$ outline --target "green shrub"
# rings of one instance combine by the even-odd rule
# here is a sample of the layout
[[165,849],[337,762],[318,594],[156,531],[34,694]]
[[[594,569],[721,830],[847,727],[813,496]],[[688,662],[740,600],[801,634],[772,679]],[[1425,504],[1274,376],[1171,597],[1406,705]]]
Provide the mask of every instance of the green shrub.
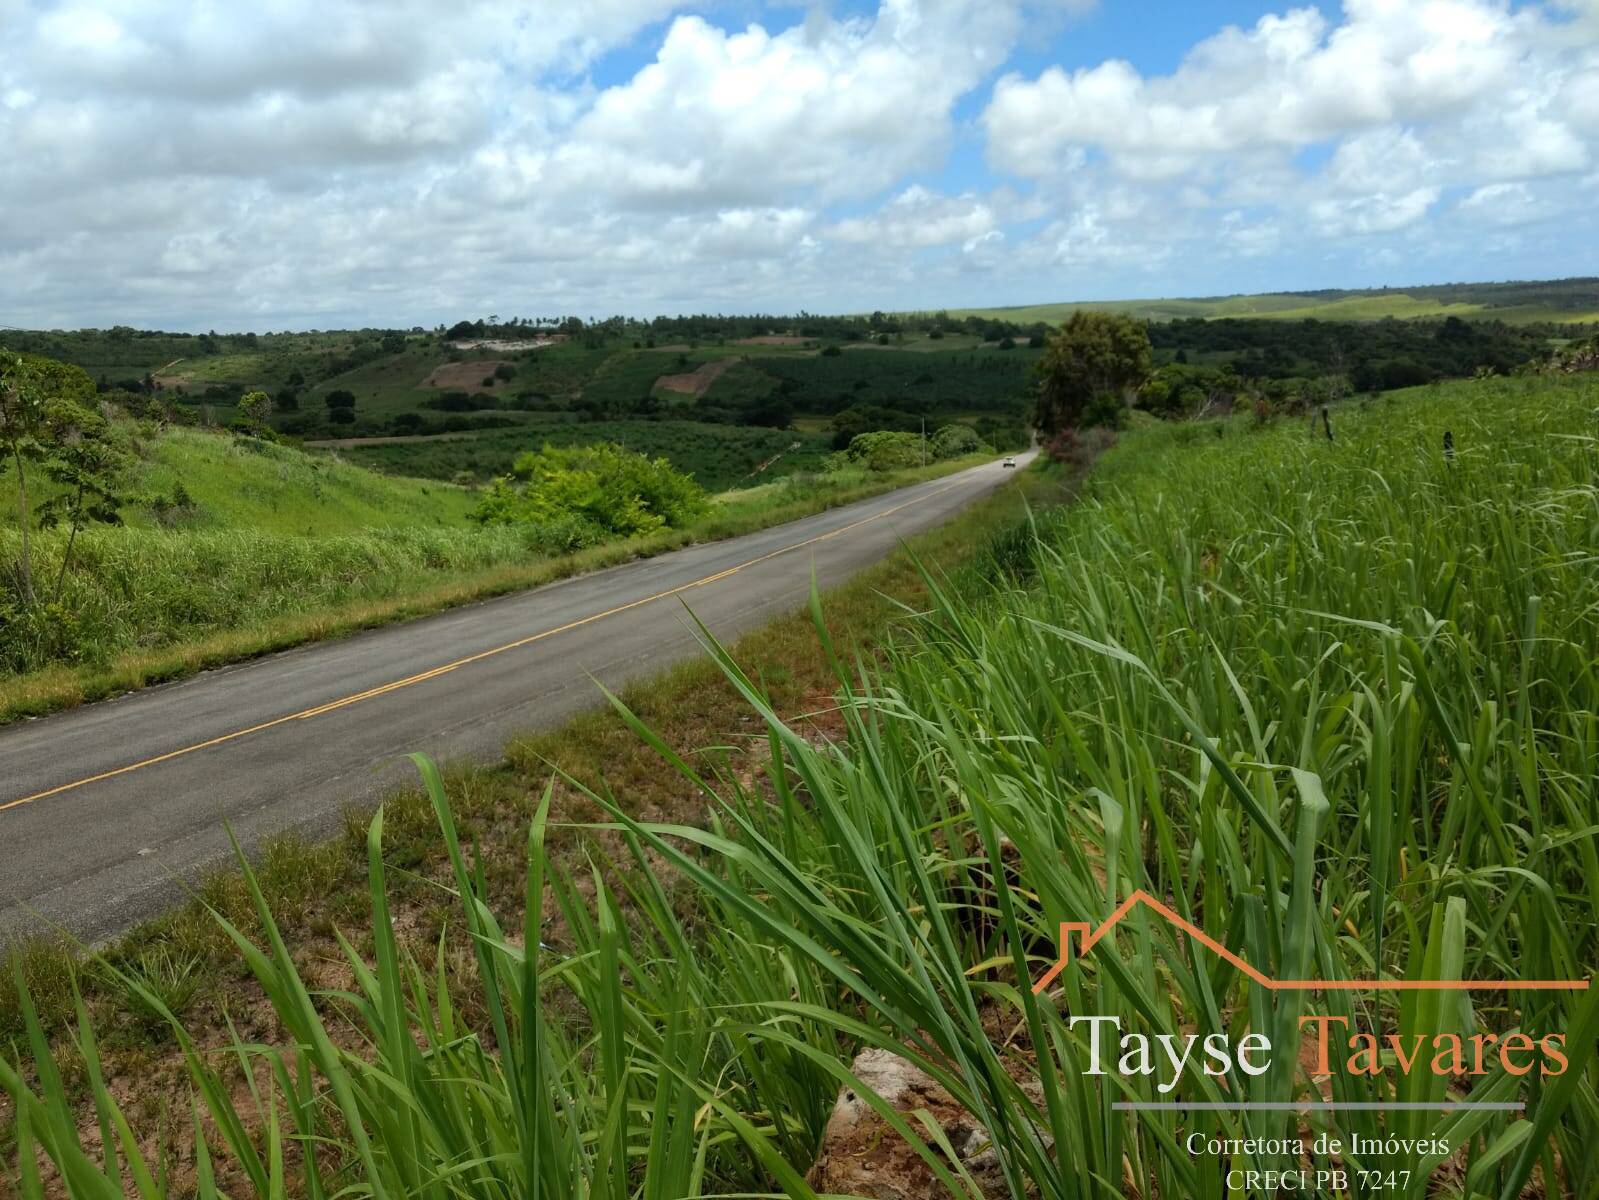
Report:
[[991,449],[971,426],[955,423],[939,428],[930,438],[929,451],[936,459],[943,460],[957,458]]
[[471,515],[481,524],[527,524],[539,526],[566,523],[589,527],[586,540],[646,533],[667,526],[683,526],[706,510],[705,492],[691,477],[674,469],[665,458],[652,459],[607,442],[594,445],[562,448],[548,445],[518,457],[510,475],[497,479]]
[[852,438],[844,452],[845,459],[851,464],[880,472],[902,469],[918,465],[922,462],[925,449],[920,435],[908,432],[879,431],[859,434]]

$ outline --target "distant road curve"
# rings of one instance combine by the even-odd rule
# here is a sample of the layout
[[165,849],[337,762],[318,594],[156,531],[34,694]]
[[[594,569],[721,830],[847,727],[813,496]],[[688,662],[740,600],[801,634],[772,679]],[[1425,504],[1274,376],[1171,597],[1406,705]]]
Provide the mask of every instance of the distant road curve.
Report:
[[731,638],[804,603],[812,577],[829,587],[885,557],[901,539],[940,524],[1015,475],[995,462],[741,537],[692,547],[341,640],[312,645],[0,729],[0,941],[58,926],[90,942],[106,938],[165,908],[182,892],[173,877],[191,878],[227,855],[225,819],[248,845],[287,829],[327,830],[350,803],[370,802],[413,777],[406,752],[493,761],[514,733],[551,726],[598,701],[593,677],[614,689],[697,652],[684,603],[720,638]]
[[[308,440],[301,443],[302,447],[316,449],[344,449],[365,446],[401,445],[434,442],[472,440],[488,430],[459,430],[432,434],[422,434],[379,436],[362,436],[342,438]],[[498,427],[493,431],[498,432],[502,429],[516,427]]]

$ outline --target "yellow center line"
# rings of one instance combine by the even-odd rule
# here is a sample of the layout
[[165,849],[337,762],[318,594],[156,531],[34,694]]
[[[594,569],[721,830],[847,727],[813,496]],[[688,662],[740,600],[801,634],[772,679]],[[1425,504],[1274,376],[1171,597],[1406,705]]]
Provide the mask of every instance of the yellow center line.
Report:
[[941,496],[961,485],[960,480],[839,528],[766,553],[710,575],[697,579],[435,667],[417,674],[155,756],[0,804],[1,812],[262,732],[290,721],[309,719],[430,680],[452,671],[632,609],[719,581],[779,556],[823,542],[889,516],[909,507]]

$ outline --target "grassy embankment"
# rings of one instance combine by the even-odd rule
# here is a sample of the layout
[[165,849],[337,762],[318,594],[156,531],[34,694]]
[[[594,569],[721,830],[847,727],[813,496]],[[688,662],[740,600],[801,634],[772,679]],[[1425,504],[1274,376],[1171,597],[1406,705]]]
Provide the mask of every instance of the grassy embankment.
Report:
[[[453,882],[429,921],[438,967],[416,966],[387,937],[352,941],[333,962],[272,935],[268,897],[219,893],[219,911],[266,928],[265,952],[244,960],[297,1048],[261,1047],[246,1030],[222,1039],[280,1080],[258,1103],[204,1069],[213,1153],[263,1191],[291,1169],[308,1195],[355,1182],[391,1194],[523,1195],[811,1194],[803,1179],[838,1087],[873,1100],[848,1064],[863,1046],[908,1059],[938,1082],[989,1140],[882,1106],[880,1143],[909,1142],[930,1176],[958,1196],[982,1170],[994,1196],[1224,1196],[1220,1161],[1190,1154],[1185,1136],[1386,1135],[1411,1145],[1338,1156],[1344,1168],[1395,1172],[1393,1194],[1592,1195],[1599,991],[1267,991],[1141,909],[1038,998],[1025,986],[1052,958],[1060,920],[1100,921],[1136,889],[1149,893],[1276,979],[1587,979],[1599,957],[1599,572],[1599,432],[1591,380],[1447,386],[1337,413],[1331,444],[1301,424],[1162,427],[1127,436],[1096,472],[1088,500],[995,543],[975,570],[941,586],[860,677],[842,653],[828,739],[792,719],[795,696],[748,645],[720,661],[753,716],[743,753],[718,774],[674,752],[677,716],[646,694],[623,697],[624,720],[671,765],[690,805],[639,806],[662,785],[638,750],[606,766],[599,786],[497,791],[469,777],[390,807],[368,837],[372,928],[390,930],[390,905],[419,886],[404,871]],[[1513,1073],[1491,1052],[1482,1074],[1455,1077],[1382,1059],[1375,1078],[1348,1068],[1337,1037],[1329,1078],[1301,1070],[1298,1017],[1313,1012],[1395,1036],[1565,1034],[1568,1071]],[[1086,1012],[1147,1034],[1265,1033],[1276,1047],[1264,1075],[1183,1073],[1169,1091],[1151,1074],[1086,1078],[1087,1033],[1065,1019]],[[1472,1108],[1331,1113],[1118,1111],[1118,1100],[1224,1104],[1247,1101],[1527,1102],[1525,1112]],[[67,1091],[46,1066],[28,1129],[61,1161],[74,1156]],[[587,832],[593,873],[551,845],[583,795],[615,828]],[[339,1017],[318,1017],[304,988],[353,979]],[[469,868],[462,827],[503,849]],[[1255,1170],[1291,1165],[1272,1150],[1238,1156]],[[683,821],[709,801],[709,831]]]
[[[0,720],[35,715],[193,673],[202,669],[528,587],[696,542],[736,536],[971,465],[971,460],[882,476],[846,471],[792,477],[770,486],[717,496],[708,513],[693,524],[567,553],[542,543],[537,528],[472,526],[467,519],[474,495],[450,484],[390,478],[319,455],[197,431],[168,430],[145,444],[125,527],[92,527],[79,535],[62,596],[71,661],[57,661],[41,642],[37,661],[0,677]],[[66,536],[49,531],[35,534],[36,572],[53,581]],[[0,528],[0,559],[9,560],[18,550],[13,518]]]

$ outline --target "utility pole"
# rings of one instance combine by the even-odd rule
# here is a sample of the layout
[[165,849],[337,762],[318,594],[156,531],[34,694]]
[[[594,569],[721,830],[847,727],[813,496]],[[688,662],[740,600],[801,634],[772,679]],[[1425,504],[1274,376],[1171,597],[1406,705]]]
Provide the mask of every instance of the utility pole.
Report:
[[925,468],[927,461],[926,425],[925,416],[924,414],[921,419],[922,460],[922,466]]

